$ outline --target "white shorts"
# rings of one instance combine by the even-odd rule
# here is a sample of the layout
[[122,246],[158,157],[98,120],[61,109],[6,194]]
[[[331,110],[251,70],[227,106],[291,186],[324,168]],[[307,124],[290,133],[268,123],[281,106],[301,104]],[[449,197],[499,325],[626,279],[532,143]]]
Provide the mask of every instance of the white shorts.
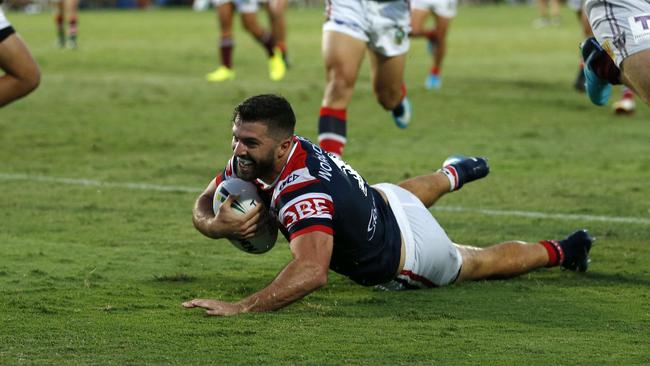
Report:
[[4,13],[1,7],[0,10],[0,30],[10,27],[11,25],[4,14]]
[[363,0],[328,0],[326,7],[327,20],[323,26],[323,32],[331,31],[343,33],[365,42],[372,51],[390,57],[405,54],[409,48],[410,16],[408,0],[383,1]]
[[567,2],[567,6],[571,9],[577,12],[582,10],[584,5],[585,0],[568,0]]
[[[462,263],[462,258],[459,251],[429,211],[414,194],[394,184],[381,183],[373,186],[384,193],[397,220],[405,246],[405,259],[404,268],[393,282],[408,285],[400,288],[426,288],[442,286],[455,282],[458,276]],[[385,286],[390,289],[396,289],[395,284]]]
[[454,18],[457,14],[457,0],[411,0],[411,8],[430,11],[436,14],[441,17],[448,18]]
[[585,9],[595,36],[599,42],[620,68],[622,61],[631,55],[650,48],[650,0],[586,0]]
[[258,0],[212,0],[213,6],[216,7],[229,3],[233,3],[237,12],[242,13],[256,13],[258,10]]

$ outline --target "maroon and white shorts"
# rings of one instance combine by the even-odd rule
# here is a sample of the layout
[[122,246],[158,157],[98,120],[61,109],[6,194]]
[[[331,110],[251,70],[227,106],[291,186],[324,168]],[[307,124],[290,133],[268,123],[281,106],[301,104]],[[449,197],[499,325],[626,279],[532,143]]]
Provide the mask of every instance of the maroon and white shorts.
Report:
[[585,10],[596,38],[620,68],[622,61],[631,55],[650,48],[650,0],[587,0],[585,4]]

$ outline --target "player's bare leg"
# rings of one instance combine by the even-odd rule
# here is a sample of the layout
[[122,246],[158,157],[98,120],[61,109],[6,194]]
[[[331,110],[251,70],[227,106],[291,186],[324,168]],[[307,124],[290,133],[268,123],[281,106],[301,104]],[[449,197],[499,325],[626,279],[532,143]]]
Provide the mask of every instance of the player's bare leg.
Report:
[[520,275],[545,266],[549,263],[549,255],[547,250],[543,246],[519,241],[511,241],[484,248],[456,244],[463,259],[463,264],[457,282],[472,280],[507,278]]
[[391,111],[394,120],[397,126],[401,128],[406,128],[410,122],[411,116],[411,108],[410,103],[406,95],[406,90],[403,79],[406,60],[406,54],[389,57],[370,51],[370,58],[371,78],[375,95],[378,102],[384,109]]
[[452,156],[445,161],[442,168],[435,173],[411,178],[400,183],[399,186],[409,191],[417,197],[418,197],[425,207],[429,208],[439,199],[447,193],[460,189],[465,184],[475,180],[480,179],[488,175],[489,171],[489,166],[486,158],[481,158]]
[[538,8],[540,16],[534,23],[535,27],[539,28],[547,26],[551,24],[555,25],[559,24],[559,0],[537,0]]
[[284,15],[288,4],[288,0],[270,0],[268,4],[269,18],[271,26],[271,31],[276,43],[276,47],[278,47],[282,53],[283,60],[288,67],[289,65],[289,61],[286,42],[286,23]]
[[227,38],[230,39],[233,37],[232,32],[234,12],[234,5],[231,3],[226,3],[221,5],[220,5],[215,9],[219,24],[220,37],[222,40]]
[[341,157],[346,143],[347,107],[352,97],[356,81],[363,59],[366,48],[365,42],[343,33],[332,31],[327,31],[323,33],[322,48],[322,54],[325,66],[326,84],[319,115],[318,139],[321,148]]
[[282,57],[281,51],[275,47],[275,40],[270,32],[261,27],[257,20],[257,13],[243,13],[241,15],[244,28],[261,44],[266,51],[269,61],[269,75],[271,80],[278,81],[285,77],[286,70],[286,66]]
[[65,5],[65,12],[67,15],[69,25],[68,32],[68,44],[70,48],[77,48],[78,18],[78,12],[79,0],[61,0]]
[[[586,13],[583,8],[582,10],[576,12],[576,14],[583,30],[583,34],[585,38],[592,37],[593,33]],[[581,92],[585,92],[585,87],[584,64],[582,58],[580,58],[579,63],[579,68],[578,73],[574,82],[574,87],[577,91]]]
[[430,11],[422,9],[417,9],[415,8],[411,10],[411,24],[410,22],[411,30],[409,36],[413,38],[424,37],[428,38],[429,40],[437,38],[436,34],[432,32],[431,34],[432,30],[426,30],[425,26],[427,19],[430,13]]
[[637,95],[649,105],[650,105],[650,49],[647,49],[627,57],[622,63],[621,68],[621,79],[622,83],[628,86],[635,91]]
[[436,14],[434,14],[436,25],[435,29],[436,39],[435,47],[433,47],[433,65],[426,82],[427,89],[439,89],[442,84],[440,77],[443,61],[446,55],[447,45],[446,46],[447,36],[451,20],[451,18],[442,17]]
[[402,188],[406,189],[412,193],[421,200],[425,207],[429,208],[440,198],[447,193],[451,192],[450,187],[450,183],[446,176],[441,172],[437,172],[430,174],[411,178],[398,184]]
[[60,0],[55,3],[55,23],[57,32],[57,36],[59,47],[64,48],[66,43],[65,20],[65,7],[64,0]]
[[586,230],[578,230],[562,240],[543,240],[538,243],[528,243],[520,241],[511,241],[483,248],[465,245],[455,244],[464,260],[457,281],[508,278],[517,276],[539,268],[561,266],[567,270],[583,272],[587,270],[589,262],[589,253],[594,240]]
[[33,91],[40,84],[40,72],[38,66],[33,58],[26,45],[16,33],[10,35],[0,43],[0,68],[6,74],[0,77],[0,107],[1,107]]
[[371,77],[374,93],[379,104],[386,110],[393,110],[399,105],[404,96],[402,89],[404,72],[406,61],[406,55],[401,55],[389,57],[369,51],[371,70]]
[[341,32],[326,31],[323,35],[322,51],[326,72],[326,85],[323,99],[322,106],[330,108],[343,109],[347,107],[351,99],[356,81],[366,48],[366,43]]
[[215,10],[218,20],[220,36],[219,41],[219,55],[221,65],[214,71],[206,75],[206,80],[213,82],[219,82],[235,79],[235,73],[233,63],[233,58],[234,42],[232,29],[233,25],[234,7],[233,3],[226,3],[217,6]]

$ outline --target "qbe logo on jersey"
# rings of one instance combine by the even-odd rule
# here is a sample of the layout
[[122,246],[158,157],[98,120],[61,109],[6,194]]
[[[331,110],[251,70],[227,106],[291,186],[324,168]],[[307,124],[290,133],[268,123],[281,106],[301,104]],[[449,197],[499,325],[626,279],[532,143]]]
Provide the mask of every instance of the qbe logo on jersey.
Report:
[[628,17],[628,22],[629,20],[631,30],[635,43],[639,43],[646,42],[650,41],[650,14],[641,15]]
[[279,213],[280,219],[283,225],[288,229],[294,224],[304,219],[317,218],[332,219],[333,205],[331,196],[321,193],[310,193],[299,196],[293,199],[283,206]]

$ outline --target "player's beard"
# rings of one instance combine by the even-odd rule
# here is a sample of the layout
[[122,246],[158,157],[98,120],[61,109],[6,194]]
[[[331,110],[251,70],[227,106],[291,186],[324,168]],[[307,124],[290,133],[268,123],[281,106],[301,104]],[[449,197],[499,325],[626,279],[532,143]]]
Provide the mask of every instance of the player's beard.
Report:
[[257,159],[248,156],[237,157],[240,164],[243,158],[243,160],[250,162],[249,164],[239,165],[237,173],[238,177],[247,181],[251,181],[258,178],[267,179],[272,173],[274,169],[274,155],[272,151],[265,157]]

